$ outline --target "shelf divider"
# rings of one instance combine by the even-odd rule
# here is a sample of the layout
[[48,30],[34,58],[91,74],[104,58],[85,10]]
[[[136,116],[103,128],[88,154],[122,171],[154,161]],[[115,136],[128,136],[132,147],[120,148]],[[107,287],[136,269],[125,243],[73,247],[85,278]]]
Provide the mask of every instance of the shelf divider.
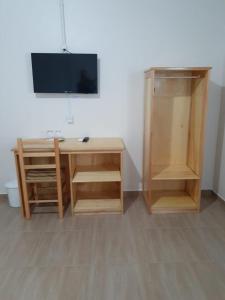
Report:
[[170,210],[174,211],[183,210],[196,210],[197,206],[196,202],[195,202],[187,192],[183,191],[176,190],[164,191],[158,190],[160,191],[153,191],[152,194],[152,210],[156,212],[161,212]]
[[120,182],[121,180],[121,176],[120,171],[91,171],[87,172],[76,172],[74,177],[73,180],[74,183],[91,182]]
[[74,213],[82,213],[86,214],[95,213],[110,213],[108,212],[117,213],[121,213],[122,208],[120,199],[84,199],[80,200],[78,199],[75,205],[74,209]]
[[185,165],[153,165],[152,168],[152,180],[177,180],[200,179],[200,178],[192,169]]

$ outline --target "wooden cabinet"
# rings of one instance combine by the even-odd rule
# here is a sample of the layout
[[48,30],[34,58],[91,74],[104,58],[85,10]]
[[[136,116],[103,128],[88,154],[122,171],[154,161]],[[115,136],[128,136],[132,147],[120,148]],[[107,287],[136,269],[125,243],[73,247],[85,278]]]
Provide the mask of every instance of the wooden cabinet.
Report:
[[70,169],[71,179],[70,177],[71,185],[71,206],[73,214],[106,213],[123,213],[123,199],[122,176],[122,151],[116,151],[110,150],[106,152],[99,150],[97,151],[81,152],[70,155]]
[[204,128],[207,102],[209,67],[202,68],[152,68],[145,72],[145,112],[144,135],[143,182],[143,190],[146,203],[150,212],[154,213],[161,212],[178,212],[199,211],[200,207],[200,187],[202,171],[203,152],[204,142]]

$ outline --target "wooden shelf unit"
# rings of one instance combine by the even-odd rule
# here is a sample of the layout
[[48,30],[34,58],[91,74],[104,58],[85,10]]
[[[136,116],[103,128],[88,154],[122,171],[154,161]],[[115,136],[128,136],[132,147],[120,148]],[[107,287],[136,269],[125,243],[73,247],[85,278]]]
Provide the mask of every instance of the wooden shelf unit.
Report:
[[205,116],[206,112],[208,88],[208,80],[210,67],[202,67],[198,68],[151,68],[145,72],[145,109],[143,175],[143,190],[144,196],[149,212],[155,213],[164,212],[178,212],[199,211],[200,207],[200,186],[202,170]]
[[71,206],[73,214],[82,214],[105,213],[123,213],[123,195],[122,172],[122,161],[123,149],[120,151],[115,151],[111,150],[103,151],[96,151],[80,152],[72,154],[69,157],[71,180]]

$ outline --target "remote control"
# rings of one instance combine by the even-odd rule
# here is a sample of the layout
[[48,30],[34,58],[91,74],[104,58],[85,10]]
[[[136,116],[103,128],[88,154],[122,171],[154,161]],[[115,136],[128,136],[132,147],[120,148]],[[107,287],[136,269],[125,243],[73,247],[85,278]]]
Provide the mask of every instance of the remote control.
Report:
[[85,143],[89,141],[89,137],[84,137],[82,141],[82,142],[86,142]]

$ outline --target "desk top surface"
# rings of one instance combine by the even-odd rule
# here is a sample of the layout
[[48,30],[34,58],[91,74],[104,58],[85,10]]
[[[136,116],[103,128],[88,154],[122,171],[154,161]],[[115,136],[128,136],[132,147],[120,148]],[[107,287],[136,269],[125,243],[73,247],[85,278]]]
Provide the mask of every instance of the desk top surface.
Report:
[[[75,152],[79,152],[100,151],[123,151],[125,148],[123,141],[121,138],[90,138],[88,142],[87,143],[79,142],[77,138],[69,138],[59,143],[59,146],[61,154],[67,154]],[[42,149],[38,149],[37,144],[33,147],[32,148],[32,144],[29,144],[29,149],[37,151]],[[12,151],[17,152],[17,148],[15,146]]]
[[90,138],[88,142],[87,143],[79,142],[78,139],[67,139],[63,142],[60,142],[60,149],[61,153],[64,153],[76,151],[121,151],[125,149],[124,144],[122,139],[120,138]]

